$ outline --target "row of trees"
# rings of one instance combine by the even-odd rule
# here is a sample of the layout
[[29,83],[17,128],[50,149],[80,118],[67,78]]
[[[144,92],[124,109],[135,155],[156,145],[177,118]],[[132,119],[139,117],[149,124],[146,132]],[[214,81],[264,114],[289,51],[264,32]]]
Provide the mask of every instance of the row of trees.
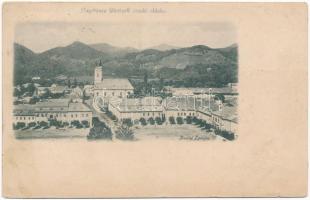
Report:
[[43,121],[31,122],[26,125],[26,123],[24,122],[18,122],[13,124],[13,129],[16,130],[23,129],[21,130],[31,129],[29,128],[37,129],[44,128],[42,129],[47,129],[53,126],[57,128],[62,128],[71,126],[72,127],[80,129],[81,128],[88,128],[89,126],[89,122],[85,120],[81,121],[81,122],[77,120],[73,121],[69,124],[69,122],[54,120],[50,120],[49,122]]

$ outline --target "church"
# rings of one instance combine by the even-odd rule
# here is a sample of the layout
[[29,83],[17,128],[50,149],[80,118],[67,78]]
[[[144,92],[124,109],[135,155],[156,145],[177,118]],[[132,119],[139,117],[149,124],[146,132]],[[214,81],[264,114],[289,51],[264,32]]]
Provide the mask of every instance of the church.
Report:
[[109,100],[109,99],[114,97],[123,98],[127,97],[130,94],[132,94],[134,89],[128,79],[121,79],[103,78],[103,70],[101,64],[100,64],[95,68],[94,75],[94,90],[93,88],[94,98],[95,98],[99,96],[104,98],[105,100]]

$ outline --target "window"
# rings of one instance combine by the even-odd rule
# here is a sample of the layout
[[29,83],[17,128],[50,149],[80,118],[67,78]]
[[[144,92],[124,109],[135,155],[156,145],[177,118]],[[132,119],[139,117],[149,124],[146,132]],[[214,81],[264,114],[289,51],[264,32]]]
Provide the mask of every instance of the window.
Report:
[[44,114],[42,112],[41,117],[44,117]]
[[24,120],[26,120],[26,117],[24,117]]
[[60,109],[63,110],[63,108]]
[[32,120],[34,120],[34,117],[32,117]]
[[99,92],[97,92],[96,95],[99,96]]
[[73,118],[73,114],[71,114],[71,118]]
[[145,116],[145,113],[143,113],[143,116]]
[[153,111],[152,116],[154,116],[154,112]]
[[82,117],[84,117],[84,114],[81,114]]
[[112,96],[114,96],[114,92],[112,92]]
[[104,92],[104,96],[106,96],[106,92]]
[[66,114],[62,115],[65,117],[66,117]]
[[78,117],[77,113],[76,116],[77,117]]
[[88,114],[86,114],[86,117],[88,117]]

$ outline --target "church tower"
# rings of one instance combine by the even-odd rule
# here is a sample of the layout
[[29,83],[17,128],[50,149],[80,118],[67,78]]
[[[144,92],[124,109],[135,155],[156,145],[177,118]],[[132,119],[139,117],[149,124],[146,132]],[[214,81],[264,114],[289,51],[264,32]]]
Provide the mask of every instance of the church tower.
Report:
[[102,68],[101,59],[100,62],[98,66],[96,66],[94,74],[95,78],[94,76],[94,83],[96,84],[102,82],[103,78],[103,72]]

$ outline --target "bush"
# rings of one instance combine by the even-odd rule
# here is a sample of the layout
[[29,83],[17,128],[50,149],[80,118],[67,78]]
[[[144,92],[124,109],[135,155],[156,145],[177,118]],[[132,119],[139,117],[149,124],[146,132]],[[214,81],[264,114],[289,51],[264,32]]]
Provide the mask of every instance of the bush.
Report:
[[140,120],[139,120],[142,126],[143,124],[143,126],[147,125],[146,119],[144,118],[140,118]]
[[172,115],[170,118],[169,116],[169,120],[170,124],[175,124],[175,119]]
[[63,122],[63,126],[65,127],[69,126],[69,123],[67,122]]
[[125,118],[127,119],[123,119],[122,123],[127,126],[130,127],[134,126],[133,125],[133,123],[131,119],[129,118]]
[[148,119],[148,122],[152,125],[156,124],[155,123],[155,121],[152,117]]
[[156,117],[155,120],[158,125],[162,125],[162,123],[163,123],[161,118],[160,117]]
[[185,123],[183,121],[183,118],[181,117],[177,117],[177,124],[181,125],[181,124]]
[[125,125],[122,126],[117,129],[115,137],[118,139],[123,140],[133,140],[134,138],[134,134],[132,130],[130,129],[131,128]]

